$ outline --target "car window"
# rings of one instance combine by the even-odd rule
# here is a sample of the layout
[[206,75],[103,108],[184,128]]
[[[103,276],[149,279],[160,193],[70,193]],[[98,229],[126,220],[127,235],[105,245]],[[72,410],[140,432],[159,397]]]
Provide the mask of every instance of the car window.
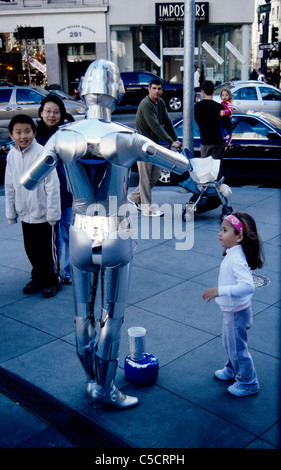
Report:
[[131,85],[137,82],[137,74],[133,72],[132,73],[128,72],[129,73],[123,72],[125,73],[121,73],[121,77],[123,81],[125,87],[126,86]]
[[276,90],[265,87],[260,87],[259,89],[263,100],[270,101],[281,101],[281,93]]
[[[183,121],[181,121],[181,123],[175,127],[176,131],[177,134],[179,138],[182,138],[183,136]],[[200,134],[198,126],[195,120],[194,122],[194,137],[196,137],[200,138]]]
[[0,105],[5,105],[9,104],[10,98],[12,93],[12,89],[0,89]]
[[138,83],[148,85],[153,77],[152,76],[145,73],[139,73],[138,76]]
[[34,90],[22,89],[18,89],[16,95],[16,102],[21,105],[36,104],[40,103],[45,96],[41,94]]
[[236,118],[232,124],[232,137],[239,139],[264,139],[267,135],[270,129],[265,125],[257,119],[250,117],[246,117],[244,118]]
[[258,99],[257,96],[256,88],[254,87],[244,87],[232,92],[233,99],[246,100],[256,100]]

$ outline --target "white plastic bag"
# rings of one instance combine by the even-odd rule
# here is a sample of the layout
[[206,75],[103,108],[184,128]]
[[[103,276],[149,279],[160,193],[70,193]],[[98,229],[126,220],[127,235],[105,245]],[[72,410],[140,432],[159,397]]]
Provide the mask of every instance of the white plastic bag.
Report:
[[210,156],[205,158],[192,158],[191,163],[193,170],[190,174],[191,178],[197,183],[201,183],[204,184],[210,182],[216,181],[219,171],[221,162],[220,159],[214,159]]

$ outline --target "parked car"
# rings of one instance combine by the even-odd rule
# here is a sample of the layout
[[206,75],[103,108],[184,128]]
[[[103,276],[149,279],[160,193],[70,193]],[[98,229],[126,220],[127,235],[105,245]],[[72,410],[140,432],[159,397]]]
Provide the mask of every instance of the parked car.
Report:
[[[27,114],[35,120],[39,118],[38,111],[41,101],[50,93],[42,88],[23,86],[0,86],[0,127],[7,127],[10,121],[13,116],[20,113]],[[67,112],[73,116],[75,120],[80,119],[85,117],[86,109],[83,103],[67,99],[63,99]]]
[[259,81],[229,81],[215,88],[213,99],[218,102],[221,102],[220,93],[223,88],[228,88],[232,92],[234,113],[258,112],[269,113],[281,118],[281,91],[275,87]]
[[78,102],[83,106],[84,106],[83,102],[79,99],[74,96],[72,96],[65,92],[61,90],[57,89],[49,89],[48,91],[53,94],[55,94],[59,96],[63,101],[68,100],[73,101],[77,103]]
[[[137,72],[127,72],[121,73],[121,77],[124,83],[125,90],[125,94],[119,103],[117,109],[124,106],[128,107],[132,106],[137,107],[142,99],[148,94],[148,88],[150,81],[154,78],[160,78],[153,74],[148,72],[135,71]],[[164,91],[162,97],[166,104],[168,111],[181,111],[183,103],[183,84],[174,82],[166,81],[160,79],[162,83]]]
[[[226,178],[243,178],[249,181],[255,178],[274,178],[280,181],[281,169],[281,119],[270,114],[260,113],[238,113],[233,115],[232,122],[232,139],[230,144],[226,149],[222,166],[222,173]],[[176,184],[183,179],[177,175],[163,170],[162,174],[160,177],[159,184]],[[197,124],[194,120],[194,157],[200,157],[200,147],[201,143],[199,129]],[[182,141],[183,131],[183,119],[179,118],[173,122],[180,141]]]

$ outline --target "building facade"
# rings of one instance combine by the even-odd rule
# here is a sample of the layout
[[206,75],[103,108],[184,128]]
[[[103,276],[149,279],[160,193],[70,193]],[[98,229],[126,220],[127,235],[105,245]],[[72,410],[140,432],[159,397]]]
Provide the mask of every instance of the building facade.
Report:
[[[1,15],[0,20],[0,79],[8,79],[14,83],[25,83],[50,84],[58,83],[66,92],[73,93],[73,88],[92,60],[102,58],[111,59],[117,64],[121,72],[139,70],[152,71],[167,80],[182,81],[183,71],[184,26],[184,2],[144,0],[57,0],[0,0]],[[205,77],[219,84],[229,79],[248,79],[251,59],[251,27],[255,17],[255,0],[210,0],[206,2],[195,2],[195,39],[194,62],[204,70]],[[25,30],[29,30],[29,35],[24,37]],[[19,37],[19,29],[23,34]]]
[[[261,62],[264,56],[264,50],[266,51],[267,57],[267,66],[271,68],[280,70],[280,50],[281,28],[281,0],[271,0],[266,4],[264,0],[255,0],[255,16],[252,28],[252,53],[251,62],[252,68],[257,70],[261,66]],[[260,7],[264,7],[266,5],[269,10],[268,13],[264,12],[259,12]],[[261,49],[260,47],[263,42],[268,45],[268,49]],[[263,37],[264,31],[266,27],[266,15],[268,15],[268,21],[267,30],[265,30],[265,37]]]

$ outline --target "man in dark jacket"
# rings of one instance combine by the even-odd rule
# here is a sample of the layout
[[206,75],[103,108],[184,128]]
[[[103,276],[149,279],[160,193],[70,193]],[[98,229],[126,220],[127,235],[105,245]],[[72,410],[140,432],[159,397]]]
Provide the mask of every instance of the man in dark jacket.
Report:
[[[165,103],[161,97],[163,90],[161,80],[156,78],[150,82],[148,90],[148,95],[143,99],[139,105],[136,116],[136,129],[140,134],[146,136],[158,144],[161,139],[169,144],[171,148],[180,149],[182,144],[179,141],[166,107]],[[161,172],[160,168],[148,162],[137,162],[139,174],[139,186],[128,196],[128,200],[139,210],[141,210],[143,215],[148,216],[160,216],[164,214],[151,204],[151,191],[159,179]]]
[[207,80],[202,83],[201,87],[203,98],[204,99],[196,103],[195,108],[195,119],[199,128],[201,140],[201,157],[205,158],[206,157],[211,156],[215,159],[222,159],[224,154],[225,146],[224,140],[221,133],[221,126],[224,125],[225,117],[220,117],[220,111],[225,109],[222,105],[213,100],[214,86],[213,81]]

